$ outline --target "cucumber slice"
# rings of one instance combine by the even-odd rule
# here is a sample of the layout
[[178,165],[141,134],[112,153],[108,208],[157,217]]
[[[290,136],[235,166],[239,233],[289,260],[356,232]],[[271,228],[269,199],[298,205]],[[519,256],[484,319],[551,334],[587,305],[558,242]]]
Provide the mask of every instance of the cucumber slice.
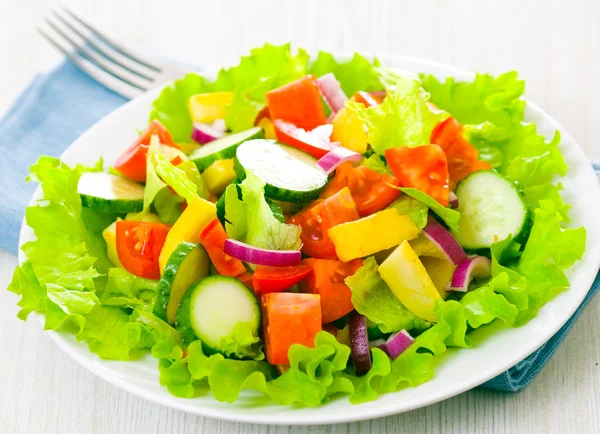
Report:
[[123,177],[101,172],[86,172],[81,175],[78,184],[78,189],[82,202],[82,206],[88,207],[101,212],[130,213],[142,211],[143,207],[144,186]]
[[176,319],[177,310],[184,295],[192,283],[208,275],[210,270],[210,261],[204,247],[198,244],[187,242],[181,242],[169,257],[158,285],[158,295],[154,307],[153,313],[158,317],[170,324],[174,324]]
[[237,149],[235,171],[241,179],[245,178],[245,171],[249,170],[265,182],[265,196],[272,199],[296,203],[309,201],[317,198],[328,182],[328,175],[316,166],[317,160],[310,155],[299,150],[276,142],[272,140],[259,139],[245,142]]
[[204,145],[192,153],[189,157],[197,166],[201,172],[205,170],[212,165],[215,161],[220,160],[230,159],[235,157],[238,146],[247,140],[259,138],[263,137],[263,131],[262,127],[255,127],[248,130],[233,134],[228,135],[208,143]]
[[459,224],[460,232],[451,232],[459,243],[466,249],[473,249],[488,248],[494,243],[505,239],[511,235],[518,241],[526,236],[531,224],[530,214],[521,195],[514,184],[496,171],[479,171],[470,175],[458,184],[456,193],[459,203],[458,210],[461,214]]
[[177,315],[177,321],[176,326],[185,345],[189,345],[192,341],[200,339],[205,350],[211,353],[218,352],[227,353],[226,343],[222,339],[228,336],[239,322],[250,323],[254,336],[258,336],[261,314],[258,300],[252,291],[237,279],[230,277],[216,275],[204,278],[191,286],[182,300]]

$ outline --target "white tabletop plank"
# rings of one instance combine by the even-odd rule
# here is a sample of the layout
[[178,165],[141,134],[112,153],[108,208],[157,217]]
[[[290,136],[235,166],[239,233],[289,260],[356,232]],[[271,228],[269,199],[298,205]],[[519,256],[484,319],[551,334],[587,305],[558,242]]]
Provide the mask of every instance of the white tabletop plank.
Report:
[[[233,62],[249,49],[268,41],[275,43],[289,41],[312,50],[316,49],[395,53],[428,58],[472,70],[497,73],[516,68],[527,81],[527,95],[564,125],[592,158],[600,158],[600,147],[596,141],[600,134],[600,4],[594,0],[581,0],[576,2],[533,0],[404,1],[388,0],[369,6],[358,0],[310,0],[287,2],[278,0],[238,1],[146,0],[79,2],[67,2],[117,38],[202,67]],[[164,433],[169,432],[236,433],[327,433],[394,432],[481,433],[600,432],[600,298],[593,301],[540,375],[523,392],[512,394],[476,389],[444,402],[401,415],[354,424],[319,427],[272,427],[224,422],[193,416],[164,408],[128,394],[100,380],[63,354],[42,331],[36,321],[20,322],[16,317],[15,295],[0,290],[0,432],[23,433]],[[33,30],[51,3],[47,0],[8,0],[0,10],[0,114],[34,75],[58,58]],[[6,287],[17,259],[3,252],[0,256],[0,287]]]

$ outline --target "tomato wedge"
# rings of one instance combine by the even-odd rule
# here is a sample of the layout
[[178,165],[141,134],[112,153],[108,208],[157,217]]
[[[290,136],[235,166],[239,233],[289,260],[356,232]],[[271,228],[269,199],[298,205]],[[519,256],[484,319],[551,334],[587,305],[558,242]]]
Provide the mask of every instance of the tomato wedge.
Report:
[[326,118],[321,98],[320,92],[315,79],[313,75],[307,75],[293,82],[276,89],[270,91],[266,93],[266,99],[270,116],[273,121],[280,119],[290,122],[296,126],[307,130],[311,130],[326,123]]
[[329,229],[339,224],[356,220],[360,217],[349,189],[346,187],[324,200],[317,201],[313,205],[297,214],[287,221],[288,223],[297,225],[302,228],[301,236],[301,240],[303,244],[302,252],[312,257],[327,259],[338,259],[333,242],[328,234]]
[[385,154],[388,166],[403,187],[415,188],[427,194],[444,206],[448,206],[449,202],[449,177],[448,164],[446,155],[440,146],[435,144],[413,147],[409,147],[405,146],[386,150]]
[[160,275],[159,256],[164,244],[170,228],[166,224],[124,220],[116,222],[116,237],[117,251],[120,261],[125,269],[136,276],[155,280],[160,279]]
[[273,292],[280,292],[285,290],[300,282],[308,276],[312,272],[311,268],[305,265],[297,265],[299,266],[279,267],[274,267],[258,266],[252,278],[253,288],[256,294],[260,295]]
[[309,258],[304,260],[302,263],[311,268],[312,272],[307,279],[302,282],[301,287],[302,291],[320,295],[322,316],[322,320],[324,324],[334,321],[351,312],[354,308],[351,299],[352,294],[350,289],[344,282],[345,278],[354,274],[363,264],[363,259],[355,259],[346,263],[339,261],[333,260]]
[[215,218],[203,229],[200,235],[200,241],[205,248],[212,262],[218,273],[225,276],[236,277],[246,272],[246,268],[242,262],[225,254],[224,251],[225,240],[228,239],[228,235],[218,219],[219,218]]
[[310,131],[305,130],[297,127],[292,123],[279,119],[273,121],[278,141],[306,152],[317,158],[321,158],[331,150],[332,146],[330,142],[330,138],[333,128],[331,125],[322,125]]
[[379,174],[365,166],[353,167],[352,162],[345,162],[336,169],[335,175],[321,194],[321,198],[326,198],[338,192],[345,187],[348,187],[360,216],[366,216],[383,209],[390,205],[393,201],[399,197],[400,191],[390,186],[389,184],[399,186],[399,181],[390,175]]
[[138,182],[145,182],[146,178],[146,161],[150,140],[153,135],[157,135],[161,144],[178,149],[181,148],[174,142],[172,137],[168,130],[157,120],[153,120],[149,125],[145,131],[141,133],[131,146],[115,161],[114,168],[124,176]]
[[454,117],[450,117],[440,122],[432,130],[430,141],[440,146],[446,154],[450,179],[450,188],[453,190],[456,184],[471,173],[481,170],[488,170],[492,168],[490,164],[478,159],[478,150],[468,142],[462,135],[463,129],[459,122]]

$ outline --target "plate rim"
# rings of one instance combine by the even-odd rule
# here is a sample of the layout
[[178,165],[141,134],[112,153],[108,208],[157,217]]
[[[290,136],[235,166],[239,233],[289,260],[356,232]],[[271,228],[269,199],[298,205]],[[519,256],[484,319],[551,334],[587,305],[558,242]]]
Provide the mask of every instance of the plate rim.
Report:
[[[365,409],[364,404],[356,406],[347,403],[354,411],[339,414],[313,413],[309,419],[303,411],[299,412],[298,416],[290,417],[288,413],[283,420],[270,419],[268,415],[236,412],[234,405],[228,405],[225,410],[209,408],[201,405],[192,405],[196,400],[171,396],[167,403],[159,394],[149,393],[142,387],[132,383],[97,363],[90,363],[89,357],[97,357],[87,349],[84,343],[75,343],[84,347],[89,354],[82,356],[74,350],[71,335],[62,332],[48,331],[51,338],[59,347],[84,368],[113,385],[121,389],[147,400],[167,407],[197,415],[231,421],[277,425],[310,425],[354,422],[388,416],[424,407],[457,395],[480,385],[518,363],[540,348],[549,339],[568,321],[588,293],[595,278],[595,274],[590,273],[584,285],[587,289],[578,297],[577,302],[560,320],[553,323],[552,330],[544,341],[519,353],[518,361],[495,364],[486,370],[484,374],[461,381],[457,387],[447,387],[436,394],[409,404]],[[376,53],[382,65],[386,65],[405,63],[424,68],[443,70],[445,74],[463,77],[474,77],[475,73],[442,63],[417,57]],[[158,94],[163,87],[152,89],[111,112],[98,121],[81,135],[61,154],[60,158],[68,159],[80,141],[85,141],[86,136],[106,122],[108,118],[118,117],[120,113]],[[575,151],[577,159],[589,160],[578,143],[555,119],[530,100],[525,99],[528,110],[542,117],[553,129],[561,132],[562,138],[561,143],[571,143],[568,147],[569,152]],[[590,246],[586,246],[587,261],[591,260],[596,265],[596,269],[600,267],[600,249],[594,249]],[[18,248],[22,246],[29,230],[24,219],[21,226]],[[41,190],[38,185],[28,206],[33,205]],[[336,58],[350,57],[349,52],[333,52]],[[20,248],[18,258],[20,265],[26,257]],[[583,171],[594,174],[591,164]],[[201,72],[205,75],[214,74],[215,70],[208,70]],[[44,316],[40,314],[34,314],[43,323]],[[600,194],[600,183],[595,186],[596,193]],[[365,57],[372,58],[374,54],[362,53]],[[556,298],[547,303],[556,303]],[[380,397],[373,402],[382,401]],[[563,294],[573,292],[566,290]]]

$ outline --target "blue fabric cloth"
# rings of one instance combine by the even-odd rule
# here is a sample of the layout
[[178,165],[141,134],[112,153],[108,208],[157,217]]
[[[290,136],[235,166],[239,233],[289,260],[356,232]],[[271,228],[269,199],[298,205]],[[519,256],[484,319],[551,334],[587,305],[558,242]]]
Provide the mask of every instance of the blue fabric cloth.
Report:
[[[100,85],[66,61],[49,73],[37,76],[22,93],[0,123],[0,170],[4,180],[0,195],[0,217],[3,223],[0,227],[0,248],[13,253],[17,253],[19,231],[26,207],[36,185],[23,182],[29,167],[42,154],[58,156],[81,134],[103,116],[125,103],[126,99]],[[600,275],[582,304],[562,329],[538,350],[506,372],[485,383],[482,387],[515,392],[525,387],[540,371],[569,331],[581,312],[597,291],[600,284]],[[600,166],[595,166],[596,172],[600,175]]]

